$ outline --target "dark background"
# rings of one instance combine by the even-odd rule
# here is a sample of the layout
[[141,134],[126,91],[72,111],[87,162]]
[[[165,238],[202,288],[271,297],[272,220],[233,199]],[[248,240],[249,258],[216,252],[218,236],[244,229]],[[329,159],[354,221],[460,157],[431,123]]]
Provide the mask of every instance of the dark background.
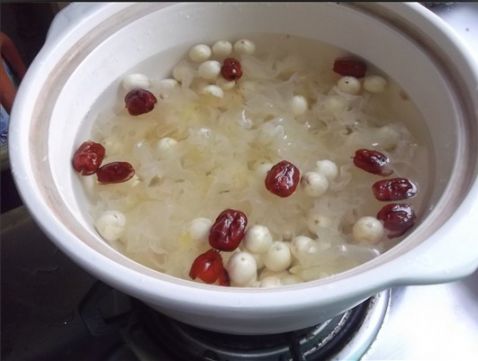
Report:
[[[10,37],[16,46],[26,66],[29,66],[41,48],[45,40],[48,29],[56,13],[68,4],[67,2],[61,3],[46,2],[44,3],[6,3],[0,2],[0,9],[1,17],[0,26],[0,30]],[[8,161],[2,162],[0,183],[1,185],[1,196],[0,200],[1,208],[1,214],[22,204],[13,181],[9,167]]]

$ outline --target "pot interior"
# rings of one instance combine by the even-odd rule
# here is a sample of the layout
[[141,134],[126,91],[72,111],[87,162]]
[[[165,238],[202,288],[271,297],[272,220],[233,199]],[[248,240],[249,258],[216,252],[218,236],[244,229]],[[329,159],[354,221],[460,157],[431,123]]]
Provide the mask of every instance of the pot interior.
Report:
[[[68,230],[88,247],[124,266],[173,282],[184,282],[148,269],[117,253],[98,236],[92,225],[92,220],[85,209],[87,201],[77,176],[69,166],[74,149],[88,136],[98,113],[118,106],[118,90],[122,76],[129,72],[143,72],[159,79],[167,77],[173,67],[186,53],[191,46],[197,43],[211,43],[219,39],[235,39],[248,34],[285,34],[321,41],[362,57],[396,81],[423,115],[424,123],[408,122],[412,131],[423,133],[429,138],[430,150],[429,160],[430,168],[426,200],[420,212],[423,219],[430,215],[453,179],[460,176],[455,163],[460,151],[460,125],[463,121],[455,95],[443,70],[419,43],[403,34],[393,26],[367,12],[345,4],[319,3],[285,3],[209,4],[205,3],[166,5],[159,4],[137,4],[121,8],[89,32],[58,60],[49,80],[42,90],[43,98],[38,101],[31,135],[41,133],[40,139],[48,139],[47,143],[40,142],[31,144],[32,165],[37,171],[38,182],[57,217]],[[392,253],[394,257],[412,248],[424,239],[410,236]],[[369,264],[379,265],[381,256]]]

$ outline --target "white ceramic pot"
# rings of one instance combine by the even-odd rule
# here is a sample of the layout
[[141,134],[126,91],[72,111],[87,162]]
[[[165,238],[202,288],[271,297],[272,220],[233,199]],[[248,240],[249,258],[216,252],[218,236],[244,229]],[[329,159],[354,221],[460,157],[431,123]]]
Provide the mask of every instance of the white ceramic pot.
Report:
[[[471,274],[478,266],[478,230],[477,135],[478,119],[477,66],[452,30],[436,16],[418,4],[380,3],[245,3],[241,4],[193,3],[110,3],[106,4],[76,4],[69,6],[57,16],[45,45],[30,68],[19,90],[13,111],[10,133],[10,156],[13,173],[23,198],[36,220],[61,250],[98,278],[179,320],[204,328],[232,333],[256,334],[281,332],[309,326],[348,309],[381,290],[396,285],[445,282]],[[84,207],[79,181],[70,164],[74,147],[87,137],[99,105],[96,101],[103,93],[101,105],[106,107],[113,103],[120,77],[130,70],[154,71],[164,76],[191,45],[255,32],[286,33],[321,40],[358,54],[379,67],[396,80],[421,110],[432,138],[434,170],[428,185],[429,205],[419,226],[400,244],[372,261],[332,277],[311,282],[272,289],[227,288],[200,284],[162,274],[130,260],[113,249],[98,236]],[[158,53],[165,54],[155,65],[143,61]]]

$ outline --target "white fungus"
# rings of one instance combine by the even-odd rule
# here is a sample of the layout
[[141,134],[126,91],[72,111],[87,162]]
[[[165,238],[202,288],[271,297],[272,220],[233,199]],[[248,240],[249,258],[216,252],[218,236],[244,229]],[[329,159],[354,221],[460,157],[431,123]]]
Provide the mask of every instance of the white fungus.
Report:
[[249,80],[244,80],[240,82],[239,83],[239,89],[244,93],[252,93],[256,90],[257,86],[257,83],[253,81]]
[[288,244],[285,242],[279,241],[275,241],[264,256],[263,258],[264,264],[266,268],[272,271],[278,272],[286,270],[290,266],[291,262],[291,253]]
[[270,121],[265,123],[260,127],[259,139],[264,142],[269,142],[275,139],[282,138],[283,138],[285,134],[285,130],[283,125],[275,123]]
[[301,183],[302,187],[307,195],[311,197],[318,197],[324,194],[328,190],[329,184],[328,180],[323,174],[316,172],[306,172],[301,179]]
[[372,244],[376,243],[383,237],[384,233],[384,228],[382,224],[379,220],[375,218],[370,216],[360,218],[354,225],[352,231],[354,240],[360,242]]
[[260,281],[260,287],[265,288],[272,288],[281,286],[281,280],[279,277],[273,276],[269,276],[264,278]]
[[130,187],[135,187],[139,185],[141,183],[141,179],[139,178],[137,174],[134,174],[132,178],[131,176],[131,179],[126,182],[132,186]]
[[[205,218],[230,207],[243,211],[250,221],[244,239],[234,252],[220,252],[233,286],[273,287],[307,281],[335,274],[376,255],[368,251],[376,244],[383,251],[396,243],[387,241],[382,224],[372,217],[356,219],[377,207],[373,194],[359,190],[370,189],[370,177],[354,170],[350,157],[357,148],[384,149],[396,165],[403,164],[403,176],[422,168],[420,183],[426,183],[428,175],[423,159],[427,159],[426,142],[406,128],[388,102],[400,101],[400,93],[392,92],[385,97],[371,94],[396,87],[391,78],[372,76],[359,79],[333,75],[330,60],[308,67],[314,60],[290,43],[295,53],[287,53],[289,46],[279,46],[285,57],[277,57],[275,41],[261,43],[259,53],[259,45],[245,39],[232,44],[225,38],[214,43],[192,45],[177,63],[168,79],[161,79],[151,68],[151,86],[145,74],[131,74],[119,78],[119,109],[124,108],[122,96],[125,89],[137,87],[153,89],[158,98],[157,110],[136,121],[121,110],[111,117],[100,114],[90,136],[105,146],[109,158],[103,161],[128,160],[138,173],[122,185],[99,185],[96,175],[81,177],[92,201],[92,211],[99,234],[121,252],[148,266],[176,277],[186,277],[192,261],[209,248],[208,239],[214,218]],[[298,190],[286,199],[271,196],[264,182],[272,166],[282,159],[291,161],[301,170],[302,180]],[[236,81],[227,81],[220,73],[226,57],[236,57],[242,65],[243,77]],[[420,121],[420,117],[410,113],[411,122]]]
[[195,219],[190,223],[189,232],[189,233],[191,237],[194,241],[200,241],[205,242],[208,238],[209,232],[211,227],[213,223],[210,219],[202,217],[200,217]]
[[333,161],[329,160],[321,160],[316,162],[316,171],[326,177],[328,181],[331,181],[335,180],[338,174],[338,168],[336,164]]
[[80,178],[83,184],[84,188],[89,196],[93,197],[94,196],[95,184],[97,182],[97,178],[95,174],[91,175],[83,176]]
[[226,268],[232,284],[239,286],[245,286],[256,280],[257,276],[257,265],[254,257],[250,253],[246,252],[237,252],[232,255],[227,264]]
[[250,252],[255,253],[265,253],[269,249],[272,244],[273,239],[271,234],[269,230],[266,226],[260,225],[254,225],[247,230],[246,236],[244,242],[245,246]]
[[296,284],[302,282],[302,281],[298,276],[290,274],[287,274],[280,277],[280,281],[281,285],[289,285]]
[[127,91],[140,88],[141,89],[146,89],[150,88],[151,84],[150,80],[149,79],[146,75],[138,73],[132,73],[134,74],[129,74],[125,76],[122,80],[122,87]]
[[190,49],[190,50],[188,54],[190,59],[194,62],[201,62],[205,61],[210,58],[211,54],[211,48],[207,45],[203,44],[199,44],[194,46]]
[[363,86],[365,90],[371,93],[380,93],[384,91],[386,87],[387,83],[386,79],[378,75],[372,75],[365,77],[363,82]]
[[255,169],[256,174],[261,178],[264,178],[273,166],[273,164],[271,163],[266,162],[264,163],[260,163]]
[[218,76],[220,73],[221,69],[221,65],[218,61],[212,60],[208,60],[199,65],[198,70],[198,75],[202,78],[208,80],[215,80]]
[[217,57],[221,58],[229,56],[232,52],[232,44],[228,41],[222,40],[220,40],[213,44],[212,50],[213,54]]
[[361,88],[361,86],[360,82],[357,78],[349,76],[345,76],[341,78],[340,78],[336,86],[340,89],[339,90],[345,93],[352,94],[354,95],[359,93]]
[[304,96],[298,95],[291,97],[290,104],[290,106],[291,110],[294,115],[300,115],[304,114],[307,110],[308,108],[308,104],[307,100]]
[[216,85],[206,85],[200,89],[200,93],[206,95],[210,95],[219,98],[223,98],[224,94],[223,90],[218,86]]
[[96,221],[95,226],[98,232],[105,240],[110,242],[118,240],[122,235],[124,231],[126,223],[126,217],[122,212],[114,210],[110,210],[102,213]]
[[245,39],[241,39],[237,41],[236,41],[234,45],[234,51],[238,54],[243,54],[252,55],[255,51],[255,45],[252,41]]

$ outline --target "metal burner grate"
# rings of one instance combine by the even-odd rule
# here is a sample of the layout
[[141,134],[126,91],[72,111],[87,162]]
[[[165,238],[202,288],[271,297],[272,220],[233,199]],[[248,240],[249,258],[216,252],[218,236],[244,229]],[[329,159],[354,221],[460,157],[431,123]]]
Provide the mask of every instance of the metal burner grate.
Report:
[[[344,356],[353,357],[363,353],[373,340],[381,325],[388,303],[388,292],[384,292],[370,299],[350,310],[328,321],[306,329],[280,334],[253,336],[233,335],[204,330],[176,321],[158,313],[143,304],[137,303],[139,322],[143,325],[150,344],[154,344],[169,354],[173,360],[238,361],[248,360],[263,361],[308,361],[325,360]],[[360,333],[368,333],[366,337],[362,336],[360,342],[351,347],[354,343],[353,339]],[[358,331],[365,327],[366,331]],[[371,317],[372,312],[375,316]]]
[[375,338],[381,326],[388,307],[390,292],[384,291],[369,299],[352,309],[325,322],[305,329],[284,333],[268,335],[234,335],[205,330],[182,323],[157,312],[144,304],[99,282],[90,291],[80,305],[79,313],[91,335],[96,336],[103,336],[113,333],[121,334],[124,343],[113,349],[107,360],[112,361],[148,361],[152,360],[171,361],[241,361],[245,360],[264,361],[304,361],[358,359],[363,355]]

